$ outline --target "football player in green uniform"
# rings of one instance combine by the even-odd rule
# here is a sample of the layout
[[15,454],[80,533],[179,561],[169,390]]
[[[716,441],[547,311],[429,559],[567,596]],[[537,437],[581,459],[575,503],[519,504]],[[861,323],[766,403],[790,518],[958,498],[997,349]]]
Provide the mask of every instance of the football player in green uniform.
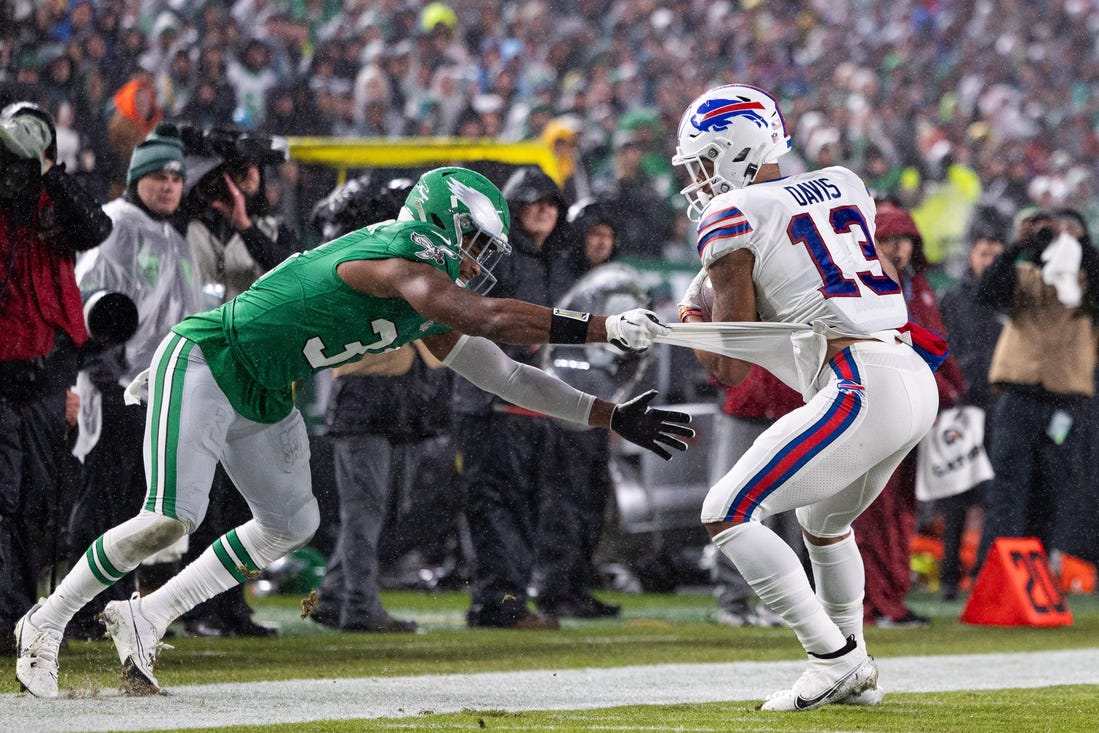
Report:
[[[535,368],[511,361],[493,341],[516,344],[610,342],[626,349],[643,350],[667,330],[651,312],[638,309],[611,317],[554,310],[516,300],[481,297],[494,282],[491,266],[507,253],[510,216],[502,193],[482,175],[462,168],[440,168],[425,173],[411,190],[398,218],[369,226],[288,259],[256,281],[250,289],[215,310],[185,318],[161,343],[147,372],[148,400],[144,454],[148,493],[139,514],[99,536],[50,597],[35,605],[17,624],[17,677],[28,691],[39,697],[57,697],[58,651],[65,626],[80,607],[135,568],[142,560],[192,531],[204,518],[215,465],[220,461],[251,508],[254,518],[217,539],[203,554],[154,593],[108,604],[101,617],[113,638],[123,667],[123,691],[141,695],[160,691],[152,668],[168,624],[195,605],[243,581],[310,540],[319,523],[318,505],[311,492],[308,439],[304,422],[293,402],[292,383],[315,372],[387,351],[419,338],[445,364],[474,383],[518,405],[560,419],[616,431],[622,437],[668,458],[693,434],[687,414],[650,408],[653,391],[617,406],[581,392]],[[133,397],[145,385],[139,377],[128,391]]]

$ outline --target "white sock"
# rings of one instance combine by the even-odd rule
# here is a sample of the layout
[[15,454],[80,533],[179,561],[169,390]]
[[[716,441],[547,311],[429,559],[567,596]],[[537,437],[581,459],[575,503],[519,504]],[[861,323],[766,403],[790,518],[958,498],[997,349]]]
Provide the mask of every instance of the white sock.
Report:
[[129,537],[131,533],[128,525],[136,520],[129,521],[109,530],[98,538],[74,565],[55,590],[31,618],[32,624],[37,627],[62,632],[78,611],[98,594],[120,580],[137,566],[142,559],[137,552],[125,553],[124,548],[134,548],[134,543],[120,540]]
[[165,584],[142,600],[142,613],[163,632],[171,622],[195,606],[221,592],[258,575],[260,570],[304,543],[300,540],[261,528],[253,519],[219,538],[195,560]]
[[815,654],[827,654],[842,648],[846,642],[846,638],[832,621],[813,592],[807,577],[795,552],[775,532],[758,522],[747,522],[718,533],[712,540],[733,563],[761,600],[782,616],[793,629],[805,650]]
[[218,539],[199,556],[172,578],[155,591],[143,597],[141,606],[143,615],[162,632],[176,619],[199,604],[244,581],[251,574],[258,571],[249,560],[238,558],[234,547],[239,547],[238,530],[233,530]]
[[817,596],[828,615],[845,636],[854,634],[859,645],[864,645],[863,628],[863,606],[865,578],[863,561],[852,533],[838,543],[820,546],[805,542],[812,566]]

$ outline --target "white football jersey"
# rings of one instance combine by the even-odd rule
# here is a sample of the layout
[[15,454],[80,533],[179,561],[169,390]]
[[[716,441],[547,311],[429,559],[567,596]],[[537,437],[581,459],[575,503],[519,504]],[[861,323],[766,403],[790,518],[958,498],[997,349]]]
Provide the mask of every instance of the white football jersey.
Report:
[[874,220],[876,207],[862,180],[847,168],[836,166],[752,185],[713,197],[704,211],[698,226],[698,253],[705,268],[735,249],[748,248],[755,256],[753,275],[759,315],[762,321],[807,324],[820,322],[841,334],[857,336],[900,327],[909,319],[900,286],[885,274],[874,247]]

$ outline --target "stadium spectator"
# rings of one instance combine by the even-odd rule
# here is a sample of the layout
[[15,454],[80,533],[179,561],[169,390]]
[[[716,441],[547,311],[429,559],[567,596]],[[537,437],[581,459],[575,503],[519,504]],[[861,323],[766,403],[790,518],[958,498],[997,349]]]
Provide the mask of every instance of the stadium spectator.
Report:
[[[994,401],[988,379],[994,349],[1006,317],[978,299],[978,282],[990,264],[1003,252],[1008,231],[991,223],[971,231],[966,274],[943,296],[940,308],[952,354],[963,374],[967,403],[986,411],[985,444],[987,449],[990,432],[994,427],[987,418]],[[980,485],[960,494],[936,500],[931,508],[933,515],[943,517],[942,535],[943,557],[940,568],[940,592],[944,600],[953,600],[970,578],[962,578],[961,550],[963,537],[972,510],[981,508],[984,486]]]
[[[593,595],[592,589],[598,586],[594,563],[595,553],[603,534],[604,519],[612,489],[609,467],[610,443],[607,435],[597,431],[578,431],[554,423],[546,428],[554,442],[543,445],[544,461],[556,468],[538,496],[537,525],[534,543],[534,567],[531,584],[539,611],[548,617],[601,618],[618,616],[619,605],[605,603]],[[604,202],[589,200],[570,206],[566,222],[566,265],[576,282],[586,273],[612,260],[616,253],[616,212]],[[613,369],[616,373],[607,386],[609,398],[612,389],[625,387],[624,376],[632,371],[616,358]],[[629,297],[628,293],[618,293],[617,297]]]
[[[986,187],[1000,187],[1007,179],[1017,206],[1027,203],[1027,182],[1032,175],[1044,172],[1057,148],[1065,150],[1086,170],[1097,157],[1096,135],[1082,122],[1096,105],[1095,92],[1082,93],[1070,73],[1040,73],[1045,59],[1073,57],[1085,64],[1097,52],[1080,33],[1045,33],[1043,28],[1076,29],[1087,27],[1099,10],[1079,4],[1054,5],[1045,18],[1031,5],[1011,14],[987,14],[978,5],[951,12],[905,0],[875,14],[875,21],[852,31],[841,18],[819,6],[796,15],[789,9],[761,3],[731,13],[703,6],[679,9],[672,21],[637,0],[626,0],[608,14],[580,7],[580,17],[591,18],[581,30],[572,28],[555,5],[518,11],[519,3],[482,3],[476,11],[433,9],[372,10],[358,3],[345,10],[326,5],[306,19],[318,48],[331,38],[344,38],[357,28],[382,27],[383,56],[400,48],[405,59],[423,34],[421,19],[440,26],[450,46],[459,46],[472,67],[528,67],[557,91],[555,103],[565,104],[582,76],[591,86],[642,82],[637,103],[658,105],[666,128],[700,80],[751,68],[760,83],[781,78],[782,94],[797,101],[790,122],[813,113],[826,120],[839,120],[840,147],[861,164],[867,139],[882,148],[905,170],[919,174],[931,135],[945,137],[955,151],[966,150]],[[134,9],[121,3],[74,3],[67,17],[48,6],[21,4],[1,32],[13,42],[9,79],[22,70],[44,72],[48,56],[39,53],[57,40],[99,34],[110,48],[109,74],[122,74],[108,83],[111,94],[138,69],[137,60],[151,45],[163,3],[142,3]],[[178,41],[194,54],[208,44],[234,48],[242,31],[220,3],[172,3],[196,32],[185,32]],[[687,59],[675,50],[692,38],[723,53],[720,39],[733,33],[743,39],[768,41],[740,46],[731,55]],[[293,38],[268,32],[268,22],[277,15],[269,2],[259,25],[245,28],[245,40],[255,34],[271,47],[296,43]],[[857,37],[866,57],[852,60],[842,44],[820,45],[839,34]],[[936,44],[960,35],[968,39],[955,56],[933,53]],[[516,79],[516,95],[505,99],[505,112],[528,98],[533,88]],[[905,38],[911,47],[902,64],[882,38]],[[899,69],[889,85],[878,84],[879,72]],[[1012,55],[1005,48],[1034,48],[1034,54]],[[202,70],[200,78],[223,79],[225,74]],[[572,42],[573,53],[565,56],[553,49]],[[795,133],[795,153],[809,139]],[[606,97],[621,116],[623,100]],[[584,116],[585,127],[598,113],[593,107]],[[1064,110],[1064,126],[1060,114],[1042,115],[1045,109]],[[778,73],[775,57],[789,58]],[[1071,187],[1062,195],[1080,197]],[[560,32],[538,34],[550,26]],[[1019,101],[1036,100],[1025,109]],[[633,21],[627,34],[624,17]]]
[[115,92],[111,100],[113,111],[108,121],[107,132],[108,150],[111,156],[110,186],[109,193],[112,199],[117,199],[130,184],[131,156],[134,148],[150,134],[163,117],[163,112],[158,103],[155,84],[150,76],[143,73],[134,77]]
[[36,601],[40,576],[59,562],[59,537],[65,534],[70,498],[62,493],[60,477],[68,432],[65,397],[76,376],[79,350],[88,339],[80,294],[74,272],[75,253],[95,247],[111,233],[111,221],[57,161],[55,129],[51,115],[33,103],[15,101],[0,112],[0,333],[0,479],[0,655],[11,655],[13,648],[11,629],[22,605]]
[[[557,619],[528,609],[528,590],[534,569],[539,506],[550,485],[562,481],[557,463],[545,459],[545,446],[555,446],[556,434],[550,420],[517,409],[464,379],[454,380],[452,434],[460,459],[460,477],[473,547],[471,575],[471,604],[466,617],[470,627],[505,627],[523,629],[552,629],[558,627]],[[490,297],[518,297],[553,308],[576,278],[567,268],[567,252],[565,248],[566,208],[557,184],[538,168],[520,168],[509,177],[502,190],[513,216],[509,238],[513,253],[500,264],[501,277]],[[512,346],[505,349],[513,359],[529,364],[536,356],[532,349]]]
[[261,126],[264,121],[266,99],[268,91],[282,81],[277,72],[272,66],[272,56],[270,50],[264,42],[257,39],[251,39],[245,43],[238,57],[230,60],[226,72],[226,78],[235,92],[236,106],[234,110],[234,122],[249,129],[255,129]]
[[1099,259],[1079,212],[1068,210],[1054,214],[1042,212],[1030,213],[1022,221],[1013,243],[987,268],[979,283],[979,300],[1009,315],[995,347],[988,380],[998,394],[991,413],[990,458],[995,475],[985,491],[983,531],[978,556],[978,568],[983,562],[993,541],[1000,537],[1038,536],[1051,556],[1055,569],[1062,542],[1058,532],[1073,530],[1076,519],[1065,509],[1076,502],[1085,473],[1082,445],[1088,400],[1095,395],[1096,342],[1094,293],[1099,286]]
[[[140,508],[145,492],[145,473],[142,460],[142,441],[145,428],[145,411],[124,401],[124,390],[133,378],[148,367],[158,343],[178,320],[202,309],[202,287],[184,235],[172,225],[181,202],[186,171],[182,141],[175,126],[163,122],[133,152],[123,195],[102,207],[114,224],[111,235],[100,247],[83,255],[77,263],[77,277],[82,290],[105,289],[126,294],[137,305],[138,323],[136,332],[123,344],[102,350],[83,364],[80,384],[83,471],[80,490],[71,510],[70,525],[73,547],[70,563],[78,562],[83,549],[100,534]],[[126,598],[136,585],[147,591],[166,579],[183,551],[182,547],[151,560],[134,578],[110,591],[82,610],[68,631],[75,638],[101,638],[102,626],[94,616],[111,597]]]
[[645,152],[642,139],[635,130],[621,129],[615,133],[612,169],[606,177],[597,180],[593,185],[597,196],[628,215],[623,215],[620,220],[619,241],[623,255],[657,260],[662,257],[665,244],[671,239],[673,212],[662,193],[656,189],[654,181],[642,171],[642,159]]

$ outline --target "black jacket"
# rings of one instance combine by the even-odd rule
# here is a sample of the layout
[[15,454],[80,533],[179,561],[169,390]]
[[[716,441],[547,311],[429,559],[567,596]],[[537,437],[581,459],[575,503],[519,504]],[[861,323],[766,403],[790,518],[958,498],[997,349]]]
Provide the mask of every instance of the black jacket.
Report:
[[991,306],[978,300],[978,281],[968,271],[965,276],[943,296],[940,306],[940,311],[947,329],[947,338],[951,351],[963,374],[969,402],[986,410],[991,407],[992,401],[988,380],[988,375],[993,352],[1006,319],[1004,315]]

